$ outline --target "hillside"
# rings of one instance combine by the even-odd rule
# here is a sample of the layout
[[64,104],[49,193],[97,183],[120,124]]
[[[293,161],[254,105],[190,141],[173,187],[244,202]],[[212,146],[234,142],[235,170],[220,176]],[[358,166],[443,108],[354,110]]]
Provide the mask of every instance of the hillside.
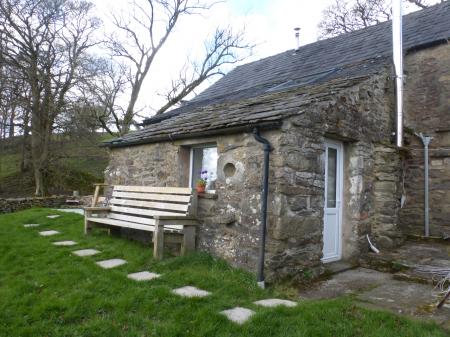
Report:
[[[77,190],[82,194],[91,194],[93,189],[92,184],[103,181],[103,173],[108,163],[108,153],[107,149],[99,147],[100,142],[110,137],[109,135],[101,134],[90,134],[79,137],[71,137],[59,135],[55,136],[51,145],[51,170],[49,173],[49,194],[72,194],[72,191]],[[21,172],[20,167],[22,156],[22,137],[13,137],[15,138],[0,141],[0,197],[23,197],[33,195],[34,189],[34,182],[33,173],[31,169]]]

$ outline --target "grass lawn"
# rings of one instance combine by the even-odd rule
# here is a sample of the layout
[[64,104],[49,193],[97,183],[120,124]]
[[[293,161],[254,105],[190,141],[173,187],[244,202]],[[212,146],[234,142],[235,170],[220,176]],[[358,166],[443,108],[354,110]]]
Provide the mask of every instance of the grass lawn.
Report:
[[[82,235],[82,217],[76,214],[62,213],[59,219],[47,219],[46,215],[58,213],[47,209],[34,209],[0,216],[0,336],[165,336],[313,336],[448,336],[435,325],[415,322],[381,311],[372,311],[358,307],[349,297],[330,301],[303,301],[295,308],[266,309],[252,305],[253,301],[275,296],[287,298],[275,290],[262,290],[257,287],[251,274],[230,267],[224,262],[201,253],[185,257],[168,258],[161,262],[153,261],[149,247],[123,239],[108,236],[100,230],[88,236]],[[257,311],[251,320],[241,326],[231,323],[218,312],[236,306],[242,306]],[[171,289],[189,284],[213,293],[209,297],[193,299],[182,298],[172,294]],[[126,278],[127,273],[148,270],[162,274],[161,278],[148,282],[140,283]],[[100,269],[93,261],[121,257],[129,262],[125,265],[109,270]],[[100,250],[101,254],[83,258],[72,255],[71,251],[84,248],[94,248]],[[80,244],[72,247],[55,247],[51,241],[74,240]],[[60,235],[49,237],[39,237],[38,230],[53,229],[60,231]],[[23,228],[24,223],[40,223],[40,228]]]

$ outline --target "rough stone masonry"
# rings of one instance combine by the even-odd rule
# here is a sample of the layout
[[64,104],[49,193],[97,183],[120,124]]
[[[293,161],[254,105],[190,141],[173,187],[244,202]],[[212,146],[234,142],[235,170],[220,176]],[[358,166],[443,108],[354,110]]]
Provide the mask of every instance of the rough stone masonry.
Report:
[[[324,142],[327,137],[345,141],[345,179],[344,245],[344,259],[356,259],[360,253],[367,250],[365,234],[372,233],[388,246],[401,238],[396,227],[396,220],[399,201],[399,167],[398,152],[390,143],[390,132],[392,128],[392,101],[384,92],[392,89],[388,80],[389,68],[375,75],[351,81],[333,92],[331,84],[278,93],[276,99],[269,100],[265,109],[286,109],[287,104],[292,112],[283,120],[280,128],[262,132],[275,149],[271,152],[266,272],[270,281],[285,279],[303,280],[319,275],[323,270],[321,262],[322,253],[324,182]],[[159,186],[187,186],[186,151],[194,144],[216,143],[218,153],[218,168],[215,195],[200,195],[198,216],[201,222],[198,238],[198,248],[225,259],[235,265],[254,271],[256,267],[258,246],[262,165],[262,148],[254,139],[252,133],[237,133],[111,149],[111,159],[105,177],[108,184]],[[239,103],[220,104],[220,109],[240,109]],[[304,90],[310,91],[309,99],[302,99]]]

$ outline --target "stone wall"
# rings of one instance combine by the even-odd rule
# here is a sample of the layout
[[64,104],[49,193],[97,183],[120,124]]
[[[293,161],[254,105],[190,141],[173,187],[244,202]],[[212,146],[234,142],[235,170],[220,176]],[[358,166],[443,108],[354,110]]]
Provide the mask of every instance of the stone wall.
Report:
[[376,245],[381,249],[392,248],[403,241],[404,237],[398,225],[398,219],[401,202],[401,197],[402,191],[401,187],[402,175],[402,158],[397,148],[392,145],[389,146],[377,144],[374,149],[375,158],[374,159],[374,173],[373,182],[374,200],[372,212],[373,216],[372,231]]
[[414,133],[423,133],[433,137],[430,146],[429,172],[430,176],[430,227],[431,235],[438,236],[450,236],[450,44],[444,44],[413,53],[407,56],[405,62],[405,70],[407,74],[405,89],[405,125],[407,129],[407,149],[405,163],[405,205],[400,214],[400,225],[405,234],[424,235],[424,155],[423,144]]
[[[320,262],[322,254],[324,191],[324,162],[322,158],[325,149],[324,144],[326,138],[344,141],[343,232],[343,258],[349,260],[357,259],[361,253],[368,250],[366,234],[374,234],[377,241],[382,236],[394,242],[400,236],[396,226],[396,213],[391,210],[394,204],[399,205],[400,197],[398,192],[400,163],[397,152],[393,150],[390,141],[390,135],[393,129],[392,101],[384,94],[391,89],[385,74],[374,77],[363,84],[335,96],[331,100],[317,104],[285,122],[281,131],[279,152],[282,162],[272,164],[278,166],[276,186],[277,210],[272,220],[271,237],[273,246],[269,252],[268,265],[274,278],[283,275],[299,279],[320,273],[322,269]],[[392,185],[393,193],[387,196],[383,193],[387,187],[382,185],[388,178]],[[385,154],[384,159],[389,165],[383,166],[380,162],[380,151]],[[386,217],[379,216],[380,211]],[[390,230],[381,230],[390,226]]]
[[[105,178],[108,183],[113,184],[156,186],[183,186],[183,178],[181,173],[185,164],[182,159],[183,147],[201,143],[216,142],[218,153],[218,167],[215,196],[199,196],[198,215],[203,224],[199,229],[198,236],[198,244],[199,248],[226,259],[235,265],[254,270],[256,263],[259,220],[259,209],[261,182],[261,167],[263,151],[261,147],[254,139],[252,134],[233,135],[168,143],[151,144],[120,149],[112,149],[110,164],[106,172]],[[223,168],[228,163],[234,164],[236,171],[232,177],[226,177]],[[273,131],[272,134],[266,135],[275,146],[277,141]],[[271,203],[273,198],[273,193],[271,193]],[[272,181],[274,172],[272,171]]]
[[[395,213],[385,217],[375,217],[375,208],[387,214],[394,201],[392,196],[386,202],[382,182],[387,181],[387,177],[381,178],[382,173],[390,174],[379,161],[380,153],[384,151],[387,157],[399,155],[389,146],[389,137],[393,129],[392,104],[385,94],[389,87],[386,73],[382,73],[344,91],[313,102],[307,108],[303,105],[296,115],[286,119],[280,129],[261,133],[271,142],[274,149],[271,153],[266,271],[270,281],[286,278],[300,280],[316,276],[323,271],[321,262],[322,252],[324,185],[324,165],[323,156],[326,137],[344,141],[346,162],[344,194],[344,258],[352,259],[367,250],[366,234],[372,232],[372,226],[382,228],[395,224]],[[111,160],[105,175],[106,182],[114,184],[161,186],[186,186],[185,146],[215,142],[218,149],[218,173],[215,198],[199,198],[199,217],[202,223],[199,229],[198,242],[199,248],[226,259],[233,264],[254,271],[256,267],[260,224],[259,216],[263,155],[262,146],[255,141],[252,134],[239,134],[111,149]],[[228,163],[234,165],[235,171],[232,177],[223,170]],[[374,175],[379,168],[381,184],[374,189]],[[375,231],[387,237],[397,234],[392,228],[388,231]],[[396,185],[398,174],[388,180]],[[393,167],[399,163],[393,160],[389,167]]]
[[42,207],[57,208],[64,204],[68,197],[66,196],[51,196],[53,197],[49,197],[23,198],[16,198],[0,199],[0,213],[10,213],[34,207]]

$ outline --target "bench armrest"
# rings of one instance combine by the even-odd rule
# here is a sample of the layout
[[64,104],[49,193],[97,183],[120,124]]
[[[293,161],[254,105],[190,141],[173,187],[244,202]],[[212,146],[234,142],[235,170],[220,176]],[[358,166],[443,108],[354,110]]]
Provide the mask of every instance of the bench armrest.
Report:
[[97,206],[99,207],[84,207],[84,210],[87,211],[110,211],[111,208],[109,207],[103,207]]
[[153,216],[155,220],[196,220],[198,219],[194,216],[184,216],[180,215],[180,216],[175,215],[173,216],[160,215],[157,215]]

